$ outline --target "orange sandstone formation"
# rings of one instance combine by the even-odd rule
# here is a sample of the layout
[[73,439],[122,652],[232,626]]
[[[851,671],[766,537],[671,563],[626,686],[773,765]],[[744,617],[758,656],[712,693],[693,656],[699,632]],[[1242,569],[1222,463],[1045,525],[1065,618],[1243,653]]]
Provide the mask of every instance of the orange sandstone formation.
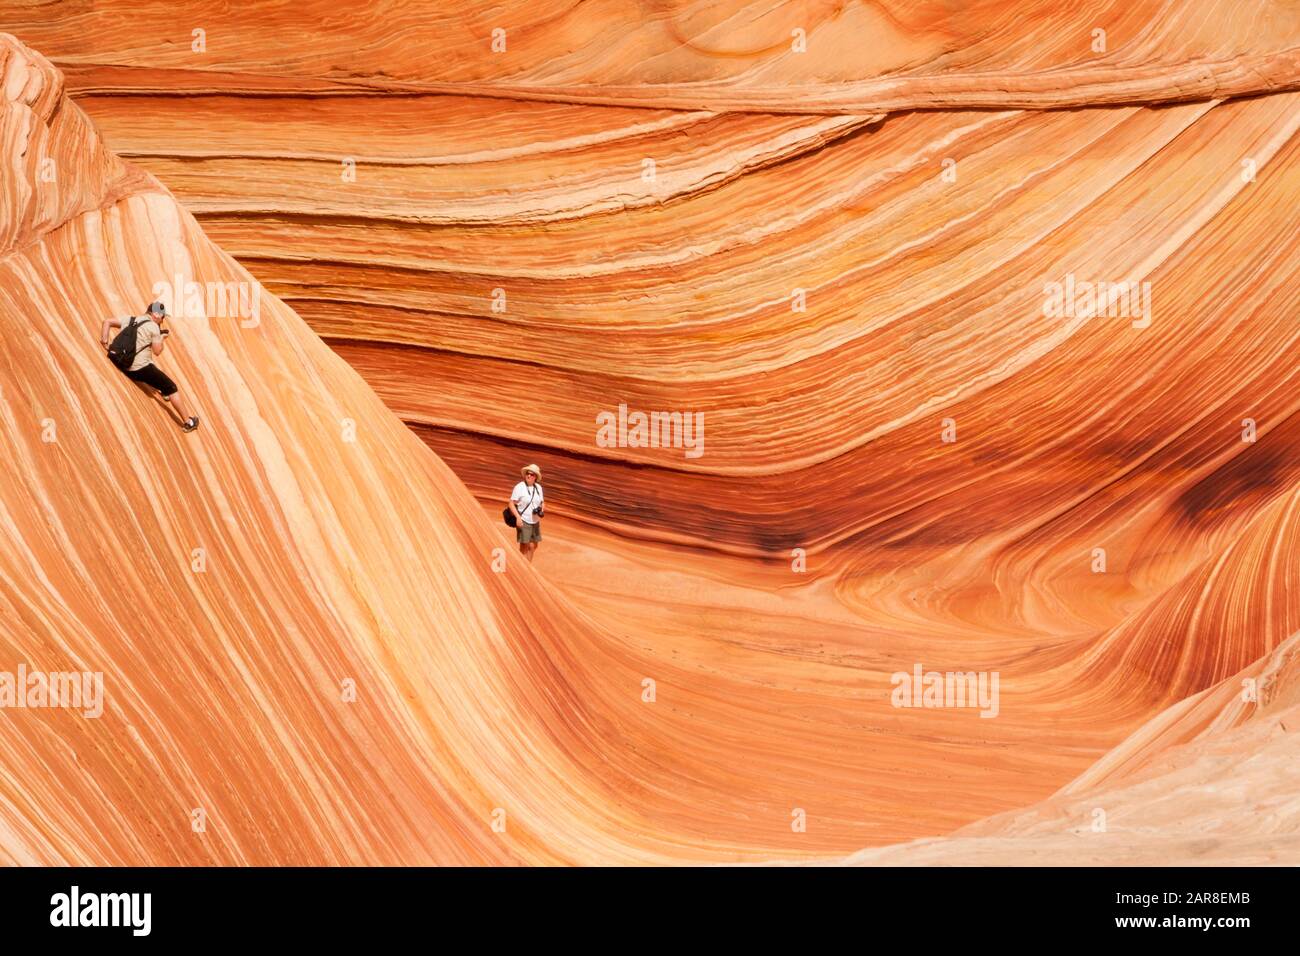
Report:
[[[11,40],[3,42],[6,193],[0,283],[7,318],[3,429],[11,463],[0,482],[4,521],[1,655],[15,669],[101,672],[106,702],[98,719],[65,708],[4,709],[1,851],[7,863],[589,863],[792,859],[945,830],[999,806],[1010,791],[1022,802],[1047,793],[1060,771],[1060,734],[1048,732],[1041,747],[1009,751],[1026,729],[958,713],[919,722],[886,706],[888,662],[910,656],[904,637],[875,631],[845,613],[811,646],[784,659],[755,625],[756,644],[725,654],[658,643],[633,620],[598,619],[559,595],[513,555],[457,479],[289,309],[268,296],[257,324],[209,316],[181,318],[166,360],[206,423],[186,436],[108,364],[96,340],[100,317],[127,311],[158,281],[247,282],[249,274],[213,246],[161,184],[104,151],[48,61]],[[996,788],[974,743],[942,782],[907,765],[951,759],[951,734],[1001,737],[1009,758]],[[870,639],[886,650],[880,664],[862,660],[859,649]],[[812,817],[809,833],[790,828],[793,807]],[[896,813],[919,785],[932,799]],[[66,175],[42,179],[44,158]],[[1061,736],[1091,741],[1093,734],[1066,728]]]
[[1299,633],[1237,676],[1175,705],[1147,724],[1087,772],[1049,800],[1028,809],[1001,814],[959,830],[950,837],[858,852],[847,861],[859,865],[994,865],[1013,861],[1021,865],[1066,865],[1275,864],[1300,859],[1300,837],[1294,824],[1300,805],[1300,681],[1297,676]]
[[[1202,367],[1204,354],[1175,347],[1178,336],[1197,337],[1254,397],[1272,372],[1254,343],[1286,340],[1288,314],[1272,303],[1258,315],[1206,287],[1253,282],[1268,251],[1254,237],[1285,230],[1292,199],[1300,14],[1281,2],[1099,3],[1064,12],[1057,3],[781,5],[760,11],[745,3],[665,5],[643,19],[616,3],[412,10],[398,23],[383,3],[325,19],[307,3],[252,16],[189,0],[166,6],[177,32],[144,49],[131,19],[106,7],[69,24],[11,16],[21,36],[55,58],[112,146],[168,183],[218,243],[299,312],[484,499],[500,497],[499,457],[543,457],[566,479],[554,502],[605,525],[625,521],[612,489],[674,502],[631,519],[647,534],[753,554],[829,546],[929,498],[967,454],[1013,467],[1030,453],[1043,512],[1060,507],[1089,482],[1110,482],[1110,442],[1139,449],[1179,426],[1144,410],[1170,404],[1160,388]],[[1043,317],[1043,285],[1072,274],[1087,280],[1152,282],[1154,332]],[[702,457],[596,444],[596,415],[628,408],[703,413],[707,451]],[[1077,428],[1064,406],[1088,408],[1099,382],[1116,391],[1087,432],[1046,449],[1038,437]],[[959,456],[933,442],[944,416],[963,423]],[[875,89],[847,114],[823,100]],[[1162,370],[1154,385],[1137,374],[1114,381],[1113,368]],[[987,416],[1026,421],[1019,434],[988,425]],[[1231,275],[1201,267],[1211,247]],[[898,103],[875,87],[915,90]],[[506,29],[505,50],[493,52],[495,28]],[[1132,422],[1109,409],[1136,407]]]
[[[3,553],[6,659],[99,662],[109,711],[98,724],[61,713],[23,714],[0,783],[4,859],[55,862],[666,862],[850,859],[854,862],[1295,861],[1293,719],[1279,710],[1295,685],[1284,651],[1299,626],[1295,358],[1300,314],[1300,15],[1288,3],[669,4],[636,21],[621,5],[528,3],[493,10],[413,10],[398,25],[384,3],[323,19],[310,3],[252,18],[218,3],[168,3],[174,33],[144,46],[130,17],[109,5],[61,21],[6,15],[5,26],[60,65],[9,42],[1,287],[10,319],[21,323],[3,395],[7,438],[19,450],[1,498],[12,533]],[[206,427],[175,436],[145,399],[125,389],[94,346],[102,315],[141,308],[153,283],[261,280],[268,294],[257,327],[207,319],[179,325],[170,356]],[[473,499],[495,503],[516,460],[540,460],[564,518],[550,518],[541,567],[493,570],[503,531],[473,515]],[[891,675],[923,667],[1002,676],[997,719],[970,710],[891,707]],[[596,441],[598,415],[652,409],[704,415],[704,449],[609,447]],[[1094,319],[1050,292],[1125,282],[1147,291]],[[1273,668],[1266,714],[1232,703],[1240,678]],[[119,542],[111,516],[124,485],[140,518]],[[142,561],[141,576],[121,595],[98,568]],[[160,436],[111,424],[156,413]],[[58,441],[40,442],[41,421],[55,422]]]

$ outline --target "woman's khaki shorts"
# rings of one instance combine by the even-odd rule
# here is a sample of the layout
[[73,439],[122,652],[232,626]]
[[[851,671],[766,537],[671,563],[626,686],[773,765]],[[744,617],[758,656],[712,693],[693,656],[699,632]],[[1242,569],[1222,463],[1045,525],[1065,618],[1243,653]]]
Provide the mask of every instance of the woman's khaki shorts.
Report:
[[521,544],[533,542],[540,542],[542,538],[540,530],[540,522],[532,524],[520,521],[516,528],[517,542]]

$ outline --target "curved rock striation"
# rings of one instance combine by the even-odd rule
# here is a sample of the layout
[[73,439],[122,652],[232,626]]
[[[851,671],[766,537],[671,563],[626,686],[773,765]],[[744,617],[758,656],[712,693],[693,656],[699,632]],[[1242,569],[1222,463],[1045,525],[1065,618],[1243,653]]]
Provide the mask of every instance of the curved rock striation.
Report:
[[[1287,723],[1232,718],[1233,680],[1270,665],[1300,622],[1294,567],[1297,413],[1300,18],[1289,3],[1006,3],[651,7],[633,24],[621,4],[414,11],[377,4],[333,18],[305,3],[248,18],[220,3],[168,3],[174,34],[143,45],[131,18],[106,6],[54,22],[14,10],[3,21],[65,71],[6,43],[5,307],[33,330],[11,363],[9,437],[28,453],[9,484],[14,582],[54,554],[72,554],[10,639],[29,658],[47,633],[118,666],[138,649],[122,617],[156,587],[169,596],[145,632],[200,631],[189,658],[152,657],[129,718],[85,753],[57,757],[53,779],[81,780],[66,796],[3,791],[11,859],[48,862],[630,862],[822,859],[873,846],[860,861],[1010,861],[1071,846],[1094,862],[1294,860],[1296,817],[1282,773],[1259,822],[1239,786],[1289,759]],[[110,448],[94,409],[126,407],[85,329],[175,277],[265,285],[261,325],[204,319],[168,353],[213,429]],[[149,820],[193,803],[194,780],[220,795],[228,842],[192,841],[184,815],[163,845],[138,837],[137,777],[112,793],[118,816],[104,839],[31,829],[47,799],[76,815],[122,755],[124,733],[183,768],[129,758],[148,777]],[[559,595],[524,567],[494,572],[492,550],[509,542],[472,511],[500,497],[518,460],[541,462],[567,544],[548,544]],[[1000,716],[890,707],[891,676],[915,666],[1001,673]],[[187,504],[219,491],[203,522],[165,510],[122,551],[72,518],[114,510],[113,488],[133,480]],[[700,450],[602,441],[599,423],[626,412],[701,416]],[[130,553],[176,568],[115,609],[85,570]],[[1160,832],[1150,841],[1075,842],[1098,793]],[[192,743],[173,675],[195,672],[205,734],[239,741],[228,754]],[[83,435],[75,454],[39,457],[39,421]],[[219,591],[187,568],[194,547],[227,555]],[[30,729],[11,755],[34,774],[54,758]],[[338,681],[360,672],[367,712],[334,704]],[[259,827],[257,793],[275,794],[272,829]],[[69,477],[107,470],[113,481],[79,488]],[[494,808],[507,810],[507,840],[489,826]],[[256,789],[227,782],[248,766]],[[814,823],[792,831],[792,807]]]
[[[0,478],[0,678],[87,673],[103,681],[98,706],[54,707],[48,697],[0,698],[0,860],[23,864],[260,864],[728,862],[802,858],[947,831],[978,816],[1045,796],[1117,731],[1046,726],[1030,708],[1003,722],[968,713],[903,714],[889,706],[889,671],[914,654],[913,640],[845,613],[761,599],[746,565],[729,566],[736,609],[696,615],[693,632],[667,622],[657,596],[636,595],[637,572],[606,590],[623,613],[559,593],[516,557],[456,477],[286,305],[267,295],[258,318],[175,311],[175,339],[162,359],[204,421],[188,436],[106,362],[96,338],[102,317],[137,310],[157,282],[248,283],[252,276],[215,246],[161,183],[98,147],[79,107],[59,96],[59,74],[41,56],[4,37],[1,136],[6,183],[0,280],[7,343],[0,420],[9,465]],[[749,642],[718,641],[740,614],[749,621]],[[820,623],[816,640],[790,640],[811,617]],[[805,830],[790,826],[796,809],[811,821]],[[991,771],[985,747],[1003,753]]]
[[[1248,396],[1276,370],[1256,341],[1289,341],[1288,311],[1280,303],[1221,296],[1263,270],[1284,286],[1270,259],[1294,197],[1295,55],[1300,26],[1289,4],[1247,4],[1096,3],[1063,13],[1056,4],[784,6],[757,12],[744,3],[656,8],[632,23],[619,4],[412,13],[398,24],[382,4],[332,20],[302,5],[247,19],[210,3],[184,2],[173,19],[205,34],[199,53],[179,33],[142,52],[122,17],[104,9],[72,24],[22,23],[24,34],[70,71],[74,92],[115,148],[168,183],[216,241],[296,309],[482,497],[499,498],[501,476],[484,448],[534,458],[573,478],[555,487],[557,505],[606,526],[627,521],[614,489],[692,503],[630,516],[643,534],[753,554],[829,547],[915,506],[927,485],[898,477],[948,468],[934,439],[945,417],[963,423],[961,450],[1014,465],[1024,448],[987,422],[1029,418],[1024,434],[1074,434],[1077,407],[1093,404],[1093,440],[1047,471],[1063,476],[1052,508],[1112,478],[1108,441],[1140,449],[1180,429],[1184,403],[1137,373],[1115,383],[1111,368],[1160,369],[1166,382],[1208,360],[1238,369]],[[1072,275],[1085,282],[1151,282],[1155,329],[1043,316],[1044,285]],[[704,415],[705,452],[601,445],[596,419],[620,408]],[[1200,268],[1206,248],[1218,250],[1230,275]],[[1113,409],[1134,406],[1141,430],[1129,435]],[[823,99],[872,89],[848,112]],[[1070,397],[1044,404],[1040,388],[1057,391],[1065,367]],[[1226,323],[1250,325],[1230,340],[1201,333]],[[1288,413],[1276,405],[1254,409],[1258,421]],[[506,29],[505,50],[493,52],[495,28]],[[1207,344],[1202,354],[1182,347],[1187,336]],[[1199,415],[1217,396],[1193,395]],[[808,53],[788,48],[802,28]],[[919,91],[898,101],[884,87]]]
[[[947,0],[885,0],[881,2],[755,4],[750,0],[632,3],[598,0],[578,6],[558,0],[512,0],[484,9],[465,3],[422,9],[397,0],[385,0],[342,11],[311,3],[257,7],[255,15],[216,0],[143,1],[85,9],[54,21],[19,5],[5,18],[8,28],[85,74],[96,88],[140,85],[119,67],[147,63],[154,72],[153,90],[257,89],[264,76],[282,90],[337,92],[358,89],[487,95],[501,98],[726,112],[855,112],[974,107],[1041,108],[1219,98],[1293,89],[1300,83],[1300,13],[1283,0],[1098,0],[1064,7],[1054,0],[984,0],[956,5]],[[141,23],[166,24],[152,43],[141,43]]]
[[1024,810],[1002,814],[961,829],[950,837],[862,851],[844,861],[854,865],[993,865],[1062,866],[1275,865],[1294,862],[1300,854],[1300,759],[1300,683],[1297,679],[1300,632],[1241,673],[1168,709],[1131,736],[1090,770],[1047,801]]

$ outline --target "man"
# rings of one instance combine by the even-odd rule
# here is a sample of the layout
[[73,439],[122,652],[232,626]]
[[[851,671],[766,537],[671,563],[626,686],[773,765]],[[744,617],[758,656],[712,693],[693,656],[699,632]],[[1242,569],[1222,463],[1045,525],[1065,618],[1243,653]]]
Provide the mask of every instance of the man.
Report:
[[540,468],[535,464],[530,464],[521,469],[522,480],[515,486],[512,492],[509,507],[516,520],[516,535],[520,551],[530,563],[541,539],[540,528],[540,520],[543,516],[543,492],[540,482]]
[[[180,416],[184,432],[194,431],[200,419],[187,413],[179,397],[178,388],[171,378],[154,364],[153,358],[163,352],[170,330],[161,327],[168,317],[163,303],[156,301],[149,305],[145,317],[127,317],[125,324],[136,324],[135,356],[124,371],[128,378],[155,389]],[[104,321],[101,332],[101,343],[107,350],[118,329],[124,326],[124,320],[113,319]]]

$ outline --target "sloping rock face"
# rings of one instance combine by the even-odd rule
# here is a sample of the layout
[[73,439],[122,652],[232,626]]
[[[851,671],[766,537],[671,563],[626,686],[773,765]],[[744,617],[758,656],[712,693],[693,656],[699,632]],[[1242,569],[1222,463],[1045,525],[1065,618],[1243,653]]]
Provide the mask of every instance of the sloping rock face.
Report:
[[[160,183],[105,151],[49,61],[5,36],[0,41],[4,191],[0,280],[6,346],[0,421],[8,462],[0,477],[0,657],[10,688],[20,678],[24,703],[1,697],[0,861],[27,864],[552,863],[743,859],[781,850],[780,841],[745,823],[755,789],[807,774],[807,766],[770,772],[699,767],[736,727],[698,727],[700,750],[686,760],[679,743],[699,716],[642,706],[640,680],[650,666],[554,594],[505,544],[461,483],[287,307],[268,295],[256,316],[176,315],[173,342],[160,360],[204,419],[199,431],[183,435],[158,404],[112,369],[98,343],[101,318],[138,310],[157,282],[242,283],[252,277],[212,244]],[[95,674],[103,691],[57,708],[30,675]],[[680,682],[659,666],[665,690]]]
[[1039,805],[989,818],[945,838],[861,851],[845,861],[855,865],[1002,865],[1060,866],[1275,865],[1300,858],[1300,632],[1237,676],[1172,707],[1143,727],[1072,784]]
[[[981,816],[1038,803],[1085,770],[1078,786],[1119,787],[1129,748],[1161,753],[1196,743],[1156,732],[1172,709],[1220,692],[1299,630],[1293,496],[1297,486],[1299,12],[1281,2],[657,7],[634,21],[620,4],[509,4],[490,13],[372,4],[336,17],[304,3],[251,16],[219,3],[100,6],[57,21],[5,9],[4,25],[51,56],[78,105],[8,78],[6,225],[16,263],[61,240],[59,266],[108,285],[76,303],[63,276],[2,282],[21,314],[64,303],[36,325],[89,350],[78,360],[37,337],[34,352],[102,371],[92,329],[103,313],[140,308],[144,289],[177,273],[221,282],[253,279],[198,234],[198,226],[269,292],[261,322],[288,322],[310,344],[228,363],[264,407],[289,421],[320,406],[332,432],[279,471],[248,440],[248,466],[322,484],[297,498],[343,512],[377,494],[372,523],[350,530],[389,561],[406,552],[376,529],[391,508],[424,548],[446,544],[442,520],[478,528],[467,539],[475,588],[549,710],[510,698],[539,737],[591,774],[515,753],[530,794],[591,790],[556,844],[536,815],[529,848],[467,837],[455,851],[400,843],[364,860],[794,859],[946,833]],[[465,512],[501,496],[519,460],[538,460],[558,513],[622,537],[624,557],[662,574],[698,573],[688,612],[602,605],[597,617],[488,574],[492,547],[508,543]],[[350,390],[371,394],[319,348],[297,313],[451,469],[417,448],[380,485],[333,484]],[[925,668],[1000,671],[1004,696],[998,716],[889,708],[890,673]],[[1197,764],[1224,801],[1215,859],[1292,855],[1294,843],[1246,847],[1253,823],[1222,764]],[[644,447],[599,423],[621,411],[703,416],[698,448]],[[724,611],[709,577],[723,553],[750,562],[736,573],[756,609],[763,595],[799,594],[800,607]],[[176,208],[135,214],[131,239],[68,238],[107,208]],[[188,371],[197,332],[172,359],[209,416],[226,395]],[[454,762],[431,769],[421,756],[408,788],[480,778]],[[22,136],[46,137],[67,193],[39,185],[47,173]],[[606,721],[634,745],[625,767],[601,766]],[[397,602],[430,567],[370,575]],[[637,695],[647,674],[681,695],[649,711]],[[197,479],[140,471],[189,503]],[[247,859],[338,860],[358,856],[306,848]],[[480,620],[447,645],[477,661]],[[727,644],[714,618],[737,614],[751,631]],[[586,706],[552,699],[553,663]],[[235,323],[225,348],[244,350],[264,335]],[[1260,826],[1295,831],[1284,801]],[[167,35],[143,42],[139,17],[168,23]],[[1159,849],[1191,860],[1201,843],[1176,841]],[[808,808],[815,825],[795,834],[791,808]],[[376,447],[409,449],[410,440],[386,430]],[[645,769],[673,766],[675,793]],[[484,799],[460,798],[481,829]]]
[[[915,653],[912,636],[867,624],[827,595],[822,612],[780,601],[781,578],[758,581],[745,561],[740,608],[704,591],[695,607],[668,606],[655,588],[619,595],[596,616],[541,580],[453,474],[288,307],[269,293],[245,311],[251,275],[215,246],[160,182],[105,150],[50,63],[8,36],[2,39],[4,193],[0,281],[5,342],[0,427],[9,464],[0,474],[0,763],[0,861],[24,864],[668,863],[791,860],[944,832],[988,813],[1044,796],[1106,740],[1091,727],[1046,733],[1032,707],[1005,721],[984,721],[973,713],[902,714],[889,706],[889,669]],[[189,285],[226,296],[172,299],[174,334],[160,361],[204,424],[184,435],[158,403],[112,368],[99,345],[100,322]],[[728,627],[729,638],[678,643],[706,627]],[[942,779],[928,768],[953,756],[953,740],[966,750]],[[981,756],[990,742],[1002,754],[991,767]],[[740,619],[752,638],[735,640]]]
[[[520,3],[426,9],[382,2],[332,17],[308,2],[247,13],[216,2],[110,5],[55,22],[15,9],[6,22],[68,72],[70,88],[114,149],[167,182],[215,240],[304,317],[483,499],[502,495],[501,457],[553,465],[555,504],[587,521],[631,525],[652,536],[757,555],[824,547],[867,532],[876,540],[909,535],[961,500],[950,540],[967,539],[1006,517],[949,492],[973,463],[989,462],[1037,521],[1114,478],[1116,457],[1138,456],[1218,406],[1220,391],[1178,390],[1208,362],[1232,369],[1259,422],[1280,413],[1263,399],[1277,359],[1289,313],[1268,296],[1286,277],[1270,265],[1293,198],[1300,11],[1280,2],[1093,3],[1062,12],[1060,3],[746,4],[657,5]],[[1151,282],[1151,329],[1043,315],[1044,285],[1070,276],[1082,283]],[[603,441],[596,418],[619,410],[703,414],[703,454]],[[1150,461],[1172,498],[1206,475],[1169,476],[1169,461]],[[168,31],[143,45],[137,24],[166,8]],[[961,423],[955,446],[937,443],[944,417]],[[656,503],[629,513],[625,499]]]

